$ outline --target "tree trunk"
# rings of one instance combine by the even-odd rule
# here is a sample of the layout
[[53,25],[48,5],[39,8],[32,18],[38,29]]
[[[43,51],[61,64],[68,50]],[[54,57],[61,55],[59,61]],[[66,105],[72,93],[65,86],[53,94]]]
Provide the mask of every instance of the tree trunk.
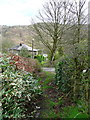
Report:
[[52,65],[53,64],[55,51],[51,51],[50,60],[50,64]]

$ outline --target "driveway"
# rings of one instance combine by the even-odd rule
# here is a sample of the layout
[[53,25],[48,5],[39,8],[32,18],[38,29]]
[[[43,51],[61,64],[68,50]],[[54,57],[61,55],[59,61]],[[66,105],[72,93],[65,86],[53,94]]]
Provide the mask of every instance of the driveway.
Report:
[[54,72],[55,72],[55,68],[53,68],[43,67],[43,69],[42,67],[43,71]]

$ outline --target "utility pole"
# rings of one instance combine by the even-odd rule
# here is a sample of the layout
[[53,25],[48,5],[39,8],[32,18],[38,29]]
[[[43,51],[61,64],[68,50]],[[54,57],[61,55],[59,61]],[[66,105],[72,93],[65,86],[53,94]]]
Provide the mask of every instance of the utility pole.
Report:
[[34,46],[34,39],[32,39],[32,58],[34,58],[33,50]]

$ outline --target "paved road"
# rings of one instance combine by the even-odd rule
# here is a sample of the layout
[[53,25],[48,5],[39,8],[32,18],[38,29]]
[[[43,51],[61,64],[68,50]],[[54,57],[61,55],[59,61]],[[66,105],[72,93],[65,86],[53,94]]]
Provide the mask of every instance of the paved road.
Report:
[[54,72],[55,72],[55,68],[53,68],[43,67],[43,69],[42,67],[43,71]]

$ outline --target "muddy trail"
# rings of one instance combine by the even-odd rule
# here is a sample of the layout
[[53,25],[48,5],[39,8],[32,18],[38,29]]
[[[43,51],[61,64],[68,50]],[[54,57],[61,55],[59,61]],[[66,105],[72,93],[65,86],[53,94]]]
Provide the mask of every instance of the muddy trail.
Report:
[[[66,97],[62,94],[58,92],[58,88],[56,84],[55,83],[55,73],[49,72],[45,72],[45,74],[40,76],[40,81],[39,81],[41,85],[43,93],[43,96],[41,97],[39,102],[38,103],[38,111],[35,117],[38,118],[46,118],[48,119],[53,118],[55,119],[63,117],[59,114],[62,112],[62,108],[65,106],[69,105],[69,102]],[[65,102],[66,101],[68,102]]]

